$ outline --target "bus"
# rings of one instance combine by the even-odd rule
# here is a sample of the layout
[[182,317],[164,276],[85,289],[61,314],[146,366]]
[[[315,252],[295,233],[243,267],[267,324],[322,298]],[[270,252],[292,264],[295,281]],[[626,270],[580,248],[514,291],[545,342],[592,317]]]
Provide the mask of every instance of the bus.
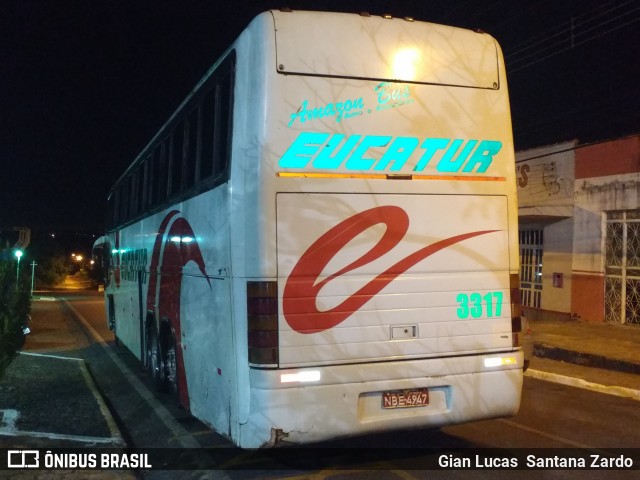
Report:
[[216,62],[113,186],[107,200],[107,230],[99,246],[107,252],[105,300],[108,323],[118,341],[137,357],[160,390],[170,391],[182,407],[240,447],[251,448],[318,441],[377,432],[433,427],[517,414],[523,378],[518,272],[518,231],[514,154],[504,62],[498,42],[488,34],[404,18],[345,13],[275,10],[259,14]]

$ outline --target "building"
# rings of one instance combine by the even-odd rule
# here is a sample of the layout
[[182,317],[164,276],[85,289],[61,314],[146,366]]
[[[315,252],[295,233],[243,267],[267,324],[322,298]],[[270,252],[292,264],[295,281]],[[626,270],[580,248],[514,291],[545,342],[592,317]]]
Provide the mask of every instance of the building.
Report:
[[518,152],[516,156],[520,226],[521,282],[522,302],[529,317],[579,318],[588,321],[610,321],[640,325],[640,134],[585,146],[573,141]]

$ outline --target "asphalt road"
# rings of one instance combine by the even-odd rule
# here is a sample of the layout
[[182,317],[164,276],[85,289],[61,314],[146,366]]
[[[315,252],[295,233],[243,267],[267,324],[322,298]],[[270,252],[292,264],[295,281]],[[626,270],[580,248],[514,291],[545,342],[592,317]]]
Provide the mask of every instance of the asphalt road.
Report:
[[[518,449],[577,448],[589,453],[606,448],[640,448],[640,412],[637,401],[525,377],[522,407],[515,418],[485,421],[433,430],[422,430],[370,436],[325,443],[307,455],[279,453],[274,456],[256,456],[235,448],[225,439],[177,407],[168,396],[156,393],[135,359],[126,349],[116,346],[106,324],[102,296],[77,292],[34,301],[32,333],[24,349],[27,354],[79,359],[87,366],[95,386],[95,393],[104,403],[93,409],[67,401],[56,407],[55,421],[50,421],[50,428],[82,443],[83,439],[100,438],[138,448],[176,447],[169,452],[190,452],[185,464],[191,467],[212,468],[210,472],[135,472],[146,478],[311,478],[318,479],[402,478],[407,479],[468,477],[472,478],[495,478],[496,470],[426,471],[424,467],[438,461],[437,453],[423,449],[485,448]],[[560,471],[511,471],[507,474],[511,478],[557,478],[601,478],[603,473],[594,470]],[[607,478],[637,478],[638,471],[611,470],[606,472]],[[78,360],[60,360],[63,366],[56,370],[62,376],[67,369],[74,369]],[[61,446],[60,438],[48,441],[40,437],[36,446]],[[0,403],[17,392],[7,392],[0,384]],[[54,389],[54,397],[69,396],[68,391]],[[36,399],[46,394],[42,392],[36,395],[25,394],[25,398]],[[88,418],[77,418],[80,411],[90,411]],[[22,439],[24,445],[33,445],[33,439]],[[50,398],[55,379],[48,387]],[[236,469],[221,470],[225,465]],[[25,399],[20,405],[30,405]]]

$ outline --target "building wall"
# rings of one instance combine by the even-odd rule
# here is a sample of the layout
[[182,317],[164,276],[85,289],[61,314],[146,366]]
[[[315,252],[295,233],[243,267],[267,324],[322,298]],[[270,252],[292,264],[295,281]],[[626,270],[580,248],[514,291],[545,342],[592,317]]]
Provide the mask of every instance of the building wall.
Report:
[[573,270],[578,271],[603,273],[602,257],[604,237],[602,231],[604,211],[621,210],[640,208],[640,136],[633,136],[622,139],[576,149],[575,168],[576,177],[574,197],[575,201],[574,212],[575,222]]
[[518,182],[517,188],[519,208],[536,207],[542,207],[573,206],[575,141],[571,141],[553,145],[517,152],[516,157],[516,166]]
[[590,178],[614,175],[640,172],[640,135],[632,136],[580,148],[576,153],[575,176],[576,180]]
[[574,171],[575,142],[571,141],[516,153],[516,165],[518,176],[518,196],[520,229],[541,229],[544,233],[542,268],[542,291],[540,309],[555,314],[560,313],[567,317],[571,315],[573,219]]
[[571,305],[571,310],[579,319],[587,321],[600,322],[604,320],[604,274],[598,274],[578,272],[574,271],[572,276]]
[[547,225],[544,229],[543,280],[542,309],[556,312],[571,313],[571,296],[573,280],[572,271],[572,251],[573,229],[573,219],[569,218]]
[[[582,147],[574,141],[518,152],[516,156],[518,179],[519,220],[521,229],[538,229],[544,232],[541,303],[536,316],[576,315],[587,321],[604,321],[606,310],[610,318],[615,309],[607,306],[605,287],[608,275],[605,268],[606,252],[607,212],[640,209],[640,134]],[[623,317],[625,309],[640,310],[636,294],[632,304],[621,304]]]
[[573,257],[573,277],[571,310],[583,319],[591,321],[603,321],[605,309],[604,291],[605,279],[605,216],[607,211],[640,209],[640,135],[625,138],[576,149],[575,170]]

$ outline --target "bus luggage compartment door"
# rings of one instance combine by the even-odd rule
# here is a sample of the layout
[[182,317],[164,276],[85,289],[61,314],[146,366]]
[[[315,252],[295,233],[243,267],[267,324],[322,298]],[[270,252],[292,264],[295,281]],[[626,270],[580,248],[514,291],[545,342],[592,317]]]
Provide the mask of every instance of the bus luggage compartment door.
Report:
[[280,367],[288,367],[461,355],[508,349],[512,348],[509,273],[509,239],[506,196],[440,195],[279,193],[277,197],[277,231]]

